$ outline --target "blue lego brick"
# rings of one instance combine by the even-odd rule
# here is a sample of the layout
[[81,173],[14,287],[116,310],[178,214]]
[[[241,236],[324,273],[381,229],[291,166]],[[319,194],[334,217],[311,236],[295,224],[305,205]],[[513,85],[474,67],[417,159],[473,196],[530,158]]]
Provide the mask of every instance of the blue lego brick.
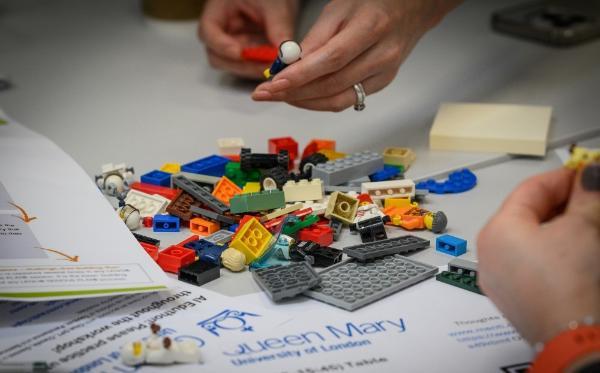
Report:
[[436,238],[436,250],[453,256],[457,256],[465,254],[467,250],[467,241],[461,238],[450,235],[443,235]]
[[197,255],[201,261],[209,262],[215,264],[220,264],[221,253],[227,248],[227,246],[217,245],[203,239],[192,241],[185,244],[184,243],[184,247],[191,249],[196,251]]
[[228,230],[235,233],[238,228],[239,228],[239,224],[234,224],[230,226],[226,229]]
[[153,219],[153,232],[180,232],[180,220],[178,217],[167,215],[155,215]]
[[399,174],[400,176],[400,170],[397,166],[384,165],[384,168],[370,175],[369,176],[370,180],[373,182],[390,180],[396,178]]
[[141,182],[144,183],[150,184],[167,187],[171,187],[171,174],[158,170],[154,170],[141,176]]
[[207,157],[185,164],[181,167],[181,171],[199,174],[209,175],[219,177],[223,176],[225,173],[225,165],[231,161],[227,158],[216,155],[212,155]]
[[453,193],[459,193],[467,191],[475,187],[477,183],[477,178],[475,174],[468,169],[467,168],[450,173],[448,179],[440,182],[430,179],[417,183],[415,187],[417,189],[425,189],[432,193],[438,194]]

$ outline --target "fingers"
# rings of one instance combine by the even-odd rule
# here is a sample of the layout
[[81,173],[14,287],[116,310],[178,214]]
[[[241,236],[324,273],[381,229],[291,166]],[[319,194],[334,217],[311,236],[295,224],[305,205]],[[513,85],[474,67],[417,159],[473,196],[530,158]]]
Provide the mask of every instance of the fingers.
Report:
[[521,224],[531,226],[536,226],[550,219],[564,209],[569,198],[573,179],[575,175],[573,171],[565,168],[561,168],[556,170],[535,176],[526,180],[515,189],[504,202],[500,210],[494,219],[501,219],[506,218],[512,220],[516,225]]
[[222,57],[211,51],[208,51],[208,58],[209,62],[213,67],[229,71],[239,76],[252,79],[262,79],[263,76],[264,64],[250,61],[234,61],[230,59]]
[[208,49],[219,56],[233,60],[240,60],[242,47],[237,40],[226,32],[228,16],[225,7],[218,1],[212,1],[207,3],[200,21],[198,29],[198,35],[200,39],[204,41]]
[[567,210],[567,214],[574,214],[578,215],[586,221],[597,227],[600,233],[600,163],[592,163],[583,169],[578,171],[574,182],[571,196]]
[[281,4],[272,7],[264,12],[264,19],[266,32],[268,40],[274,45],[277,46],[284,41],[293,39],[297,3],[295,3],[289,5]]
[[[303,54],[308,55],[324,45],[337,33],[343,20],[348,12],[348,9],[334,9],[331,7],[332,3],[328,3],[323,10],[316,22],[311,28],[301,43]],[[344,2],[336,4],[337,5],[341,4],[346,5]]]

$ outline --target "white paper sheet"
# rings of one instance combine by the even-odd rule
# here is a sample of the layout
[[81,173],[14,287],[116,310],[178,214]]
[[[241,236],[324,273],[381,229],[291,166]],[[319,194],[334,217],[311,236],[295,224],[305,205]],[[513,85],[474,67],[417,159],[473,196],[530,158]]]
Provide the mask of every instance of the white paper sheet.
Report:
[[167,278],[164,273],[139,245],[91,180],[74,161],[52,142],[9,119],[0,110],[0,117],[7,119],[8,123],[0,125],[0,299],[40,300],[98,296],[165,289]]

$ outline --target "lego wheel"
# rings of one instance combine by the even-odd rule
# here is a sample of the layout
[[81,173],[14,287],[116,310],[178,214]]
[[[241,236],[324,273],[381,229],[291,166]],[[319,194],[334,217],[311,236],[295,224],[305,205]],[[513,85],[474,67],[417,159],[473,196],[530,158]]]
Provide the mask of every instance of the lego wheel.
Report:
[[285,183],[289,180],[289,176],[287,170],[281,167],[276,167],[263,171],[260,182],[263,190],[268,190],[281,189]]
[[280,150],[277,156],[277,164],[281,167],[287,170],[290,161],[289,152],[286,150]]
[[314,153],[309,156],[305,158],[300,162],[300,166],[299,171],[307,177],[311,176],[312,167],[318,164],[327,162],[329,159],[324,155],[320,153]]

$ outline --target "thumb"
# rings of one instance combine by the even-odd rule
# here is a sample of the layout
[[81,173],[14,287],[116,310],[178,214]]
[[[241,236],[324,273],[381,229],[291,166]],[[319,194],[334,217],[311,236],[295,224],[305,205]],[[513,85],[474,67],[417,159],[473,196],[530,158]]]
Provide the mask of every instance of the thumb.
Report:
[[283,2],[266,10],[264,17],[266,33],[269,42],[275,46],[279,46],[284,41],[293,39],[295,22],[296,10],[294,5],[285,4],[288,2]]
[[572,190],[572,194],[569,203],[567,212],[580,215],[588,222],[596,226],[600,231],[600,162],[595,162],[588,165],[581,170],[578,170]]

